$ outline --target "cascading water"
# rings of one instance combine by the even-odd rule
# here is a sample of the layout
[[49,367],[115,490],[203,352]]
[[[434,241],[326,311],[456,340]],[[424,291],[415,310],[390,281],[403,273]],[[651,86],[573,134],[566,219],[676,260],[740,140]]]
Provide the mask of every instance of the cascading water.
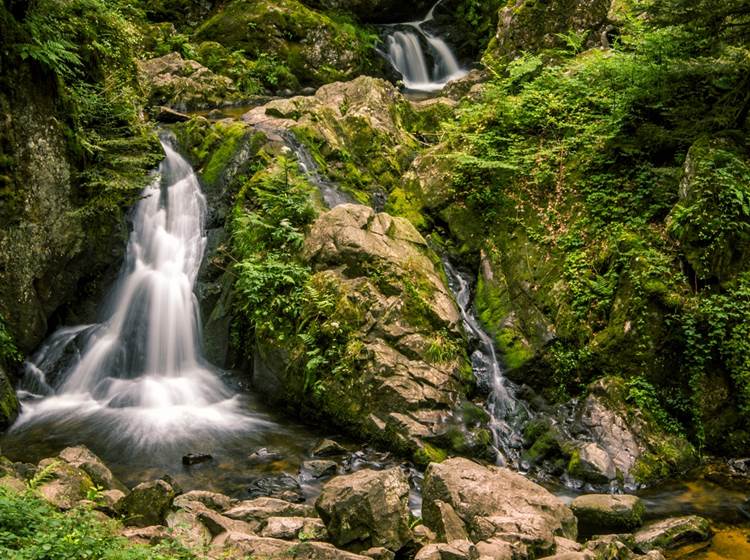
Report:
[[197,178],[191,167],[167,142],[162,142],[166,157],[154,182],[146,188],[136,208],[124,266],[104,322],[94,325],[59,329],[26,365],[26,374],[19,394],[25,398],[21,415],[11,430],[18,431],[44,421],[91,423],[109,440],[126,440],[129,446],[172,445],[222,431],[243,430],[260,421],[243,412],[238,397],[233,396],[217,374],[203,363],[200,352],[198,307],[193,288],[202,260],[206,242],[203,227],[206,203]]
[[516,387],[505,376],[496,351],[492,337],[484,330],[472,307],[472,298],[470,278],[456,269],[448,260],[444,258],[443,262],[449,285],[459,307],[465,328],[469,334],[477,340],[478,346],[471,357],[473,368],[478,378],[486,381],[490,391],[487,406],[491,418],[490,424],[499,463],[504,465],[511,464],[517,468],[523,440],[520,431],[522,423],[528,419],[530,414],[523,402],[516,398]]
[[394,69],[401,74],[405,87],[409,90],[427,92],[438,91],[451,81],[465,76],[467,71],[462,69],[451,49],[443,39],[427,31],[424,26],[434,20],[434,12],[443,0],[439,0],[422,20],[396,24],[388,26],[389,33],[386,37],[387,57]]

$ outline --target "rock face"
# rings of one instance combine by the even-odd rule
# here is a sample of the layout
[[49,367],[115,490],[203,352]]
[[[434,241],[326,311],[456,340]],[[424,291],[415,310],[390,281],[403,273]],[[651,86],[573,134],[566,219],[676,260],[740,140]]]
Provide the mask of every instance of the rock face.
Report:
[[160,57],[144,61],[139,64],[139,70],[149,92],[150,105],[165,105],[180,111],[194,110],[198,108],[214,106],[231,101],[235,93],[234,85],[231,79],[217,75],[194,60],[184,60],[179,53],[174,52]]
[[0,363],[0,429],[7,427],[16,417],[19,411],[19,403],[8,376]]
[[631,531],[641,525],[645,507],[638,496],[627,495],[591,494],[577,497],[570,506],[578,521],[579,533],[586,535],[614,533]]
[[[461,390],[460,368],[464,357],[459,327],[460,319],[455,303],[445,287],[424,240],[409,222],[359,205],[341,205],[322,215],[313,225],[304,245],[304,257],[318,271],[313,278],[315,289],[338,302],[333,318],[347,333],[349,347],[358,349],[357,357],[350,372],[325,378],[326,392],[320,399],[321,409],[349,429],[358,429],[403,451],[427,454],[431,452],[424,440],[443,431]],[[274,369],[272,355],[262,348],[255,365],[254,384],[258,389],[279,399],[288,399],[298,379],[289,370]],[[431,354],[437,344],[445,346],[445,355],[437,357]]]
[[576,520],[571,510],[546,490],[516,473],[504,468],[484,467],[467,459],[455,458],[439,464],[432,463],[426,472],[423,487],[423,517],[426,525],[438,533],[445,532],[445,504],[449,505],[464,525],[471,541],[486,548],[505,549],[509,547],[518,556],[534,555],[538,557],[555,552],[555,536],[575,539],[577,534]]
[[670,471],[683,471],[695,464],[697,457],[694,449],[684,438],[666,433],[642,412],[636,413],[627,404],[627,392],[622,381],[615,378],[604,378],[593,383],[578,412],[579,421],[593,442],[582,443],[572,457],[569,468],[571,474],[593,483],[607,482],[621,476],[626,480],[644,483],[653,482],[668,475]]
[[382,546],[394,551],[400,550],[410,539],[408,500],[409,486],[406,478],[400,468],[394,468],[384,471],[362,470],[350,475],[336,477],[324,485],[320,496],[316,502],[316,507],[334,543],[338,546],[345,546],[359,550]]
[[564,45],[558,34],[574,33],[581,35],[583,41],[592,40],[598,43],[600,34],[606,24],[612,0],[552,0],[548,2],[528,2],[524,0],[518,0],[500,10],[497,33],[489,46],[485,57],[498,58],[509,60],[515,58],[521,51],[532,52],[555,48]]

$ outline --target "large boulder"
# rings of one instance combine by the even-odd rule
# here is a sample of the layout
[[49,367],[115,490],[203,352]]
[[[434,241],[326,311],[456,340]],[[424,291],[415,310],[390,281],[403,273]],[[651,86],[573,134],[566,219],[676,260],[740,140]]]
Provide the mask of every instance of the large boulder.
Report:
[[101,459],[83,445],[73,447],[65,448],[58,454],[59,458],[72,466],[82,470],[90,477],[94,484],[104,490],[118,490],[122,492],[128,492],[127,487],[114,476],[109,468],[105,465]]
[[636,496],[628,495],[590,494],[577,497],[571,504],[571,509],[578,519],[579,532],[584,535],[603,534],[632,531],[641,525],[645,511],[644,503]]
[[302,85],[319,85],[337,80],[345,80],[378,68],[383,62],[371,47],[364,33],[359,31],[353,24],[343,24],[325,14],[309,8],[296,0],[232,0],[226,4],[196,30],[195,36],[197,40],[218,42],[233,51],[242,50],[250,59],[269,59],[268,71],[274,71],[270,65],[271,61],[292,74],[293,83],[284,84],[295,89]]
[[409,510],[408,506],[409,484],[400,468],[396,467],[384,471],[362,470],[350,475],[336,477],[324,485],[315,506],[327,529],[334,544],[360,550],[382,546],[394,551],[399,550],[412,539],[409,524]]
[[505,541],[513,545],[516,554],[521,556],[549,554],[555,552],[555,536],[575,539],[577,535],[576,519],[570,509],[545,489],[509,469],[483,466],[464,458],[454,458],[439,464],[431,464],[426,472],[423,487],[423,517],[426,525],[437,532],[441,532],[444,525],[444,507],[440,504],[448,504],[464,524],[471,540],[476,543],[498,541]]
[[[20,408],[19,403],[12,385],[9,378],[0,363],[0,429],[6,428],[14,421],[18,414]],[[0,329],[4,329],[2,323],[0,323]],[[1,336],[4,331],[0,331]]]
[[115,508],[118,513],[123,516],[126,525],[145,527],[152,525],[158,525],[164,522],[172,506],[175,496],[175,492],[172,486],[164,480],[157,480],[149,482],[145,482],[138,485],[124,498],[117,503]]
[[214,106],[231,101],[235,96],[236,90],[231,79],[214,73],[194,60],[185,59],[178,53],[174,52],[169,54],[140,62],[139,67],[142,81],[147,87],[150,105],[167,106],[182,111]]
[[32,485],[43,498],[60,509],[72,509],[79,502],[88,498],[89,494],[94,488],[94,484],[88,474],[81,469],[75,467],[57,458],[49,458],[43,460],[38,464],[36,472],[32,480]]
[[551,0],[547,2],[530,2],[526,0],[517,0],[500,9],[497,31],[488,48],[485,58],[511,60],[522,52],[535,52],[566,46],[562,35],[578,36],[582,46],[591,43],[599,43],[601,34],[607,23],[612,0]]

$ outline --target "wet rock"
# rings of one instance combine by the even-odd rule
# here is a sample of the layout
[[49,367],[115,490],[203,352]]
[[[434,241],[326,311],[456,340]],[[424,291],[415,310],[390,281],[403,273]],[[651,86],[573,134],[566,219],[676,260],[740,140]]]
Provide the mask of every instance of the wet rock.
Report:
[[306,461],[302,464],[302,468],[311,478],[318,479],[333,476],[337,473],[338,465],[336,462],[327,460],[312,460],[310,461]]
[[276,517],[303,517],[310,518],[317,517],[314,508],[306,504],[292,503],[274,498],[263,497],[237,503],[230,509],[223,512],[226,517],[243,521],[248,522],[258,530],[269,518]]
[[428,545],[419,550],[416,555],[414,560],[479,560],[480,556],[478,549],[471,541],[459,541],[448,543],[437,543]]
[[472,541],[504,540],[528,549],[530,554],[541,556],[555,551],[554,536],[576,539],[577,533],[576,520],[571,510],[557,498],[540,486],[505,468],[484,467],[467,459],[454,458],[439,464],[433,462],[426,471],[423,486],[423,516],[425,524],[436,532],[443,523],[442,512],[438,502],[449,504],[467,528]]
[[698,516],[692,515],[672,518],[647,524],[633,535],[635,550],[645,553],[655,549],[661,549],[670,550],[689,543],[706,541],[711,537],[712,531],[707,520]]
[[144,527],[152,525],[158,525],[163,523],[172,506],[175,495],[174,488],[163,479],[139,484],[124,498],[117,503],[115,507],[116,511],[124,517],[124,524],[131,526]]
[[291,502],[304,502],[305,498],[301,487],[298,480],[289,474],[284,473],[278,475],[268,476],[255,479],[249,486],[247,490],[251,497],[272,497]]
[[266,537],[288,540],[325,540],[328,534],[324,524],[319,518],[300,517],[269,517],[264,527],[261,532],[261,536]]
[[59,459],[44,459],[39,463],[35,478],[40,481],[37,491],[44,499],[60,509],[72,509],[79,501],[87,499],[89,491],[94,490],[94,484],[87,473]]
[[105,511],[115,513],[115,505],[126,496],[126,493],[116,489],[101,491],[98,507]]
[[182,457],[182,464],[187,466],[194,465],[210,461],[213,459],[212,455],[205,453],[188,453]]
[[642,524],[642,519],[646,509],[638,496],[627,495],[590,494],[577,497],[570,506],[578,521],[579,533],[583,535],[604,534],[615,532],[628,532],[634,530]]
[[128,490],[126,486],[116,478],[100,458],[83,445],[73,447],[69,447],[63,450],[59,453],[59,457],[71,466],[81,469],[88,474],[94,484],[99,487],[108,490],[118,490],[126,493]]
[[347,453],[346,449],[334,440],[328,439],[324,439],[317,443],[311,454],[316,457],[327,457],[343,455]]
[[18,400],[9,377],[0,364],[0,430],[8,427],[16,418],[20,409]]
[[361,550],[382,546],[398,552],[411,538],[408,503],[409,487],[407,479],[399,467],[383,471],[363,470],[352,474],[336,477],[325,484],[315,505],[334,543],[339,546],[357,547]]
[[617,469],[612,459],[607,451],[595,443],[590,442],[583,445],[575,451],[568,467],[568,470],[571,475],[582,480],[596,484],[605,484],[617,477]]
[[189,502],[198,502],[210,509],[219,512],[229,509],[239,501],[222,494],[208,491],[194,490],[176,497],[174,501],[174,507],[180,508]]
[[248,457],[249,464],[256,465],[270,463],[284,459],[283,458],[283,453],[274,449],[270,449],[263,447],[265,448],[260,448],[252,452]]

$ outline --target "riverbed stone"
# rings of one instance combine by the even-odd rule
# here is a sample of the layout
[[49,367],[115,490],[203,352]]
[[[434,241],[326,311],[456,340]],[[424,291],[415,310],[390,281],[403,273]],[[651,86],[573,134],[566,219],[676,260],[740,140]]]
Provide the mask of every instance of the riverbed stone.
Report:
[[312,455],[315,457],[327,457],[343,455],[347,453],[347,451],[344,447],[334,440],[326,438],[316,444],[312,451]]
[[87,473],[95,485],[106,490],[118,490],[127,493],[128,491],[127,487],[114,476],[111,471],[100,458],[83,445],[65,448],[58,455],[61,459],[72,466],[80,469]]
[[504,468],[483,466],[464,458],[453,458],[443,462],[431,464],[426,472],[423,487],[423,516],[425,524],[437,532],[442,523],[441,511],[438,502],[448,503],[467,527],[471,540],[475,542],[497,539],[520,544],[529,549],[529,553],[538,556],[555,552],[555,536],[575,539],[577,535],[576,519],[571,510],[548,491],[519,474]]
[[362,556],[336,548],[331,544],[312,541],[306,542],[291,542],[283,540],[234,532],[222,533],[211,544],[211,550],[220,557],[230,560],[245,560],[249,558],[263,558],[285,560],[368,560],[367,556]]
[[302,472],[312,478],[317,479],[329,477],[334,475],[337,473],[338,465],[335,461],[325,460],[312,460],[303,462],[302,467]]
[[143,527],[126,527],[119,534],[136,544],[147,545],[156,545],[170,538],[170,533],[166,527],[159,525]]
[[334,544],[363,550],[373,547],[382,546],[398,552],[411,538],[408,503],[409,485],[405,475],[398,466],[384,471],[362,470],[355,473],[334,478],[324,485],[315,506],[329,533]]
[[578,521],[579,532],[584,535],[603,534],[614,532],[626,532],[634,530],[641,525],[645,509],[643,503],[637,496],[629,495],[591,494],[577,497],[570,506]]
[[645,553],[655,549],[661,549],[668,550],[677,548],[685,544],[707,541],[712,534],[709,522],[700,516],[691,515],[689,516],[675,517],[647,524],[633,535],[635,550]]
[[65,510],[73,508],[79,501],[87,499],[89,492],[94,489],[94,484],[87,473],[57,458],[49,458],[39,462],[35,476],[40,481],[35,490],[47,501],[59,508]]
[[145,482],[138,485],[124,498],[116,504],[116,511],[124,517],[124,524],[132,526],[143,527],[162,524],[171,508],[175,497],[175,492],[172,486],[164,480],[157,480],[149,482]]
[[167,514],[165,522],[170,531],[171,536],[187,548],[197,550],[202,550],[212,541],[212,533],[204,524],[199,521],[196,512],[179,509],[180,510]]

